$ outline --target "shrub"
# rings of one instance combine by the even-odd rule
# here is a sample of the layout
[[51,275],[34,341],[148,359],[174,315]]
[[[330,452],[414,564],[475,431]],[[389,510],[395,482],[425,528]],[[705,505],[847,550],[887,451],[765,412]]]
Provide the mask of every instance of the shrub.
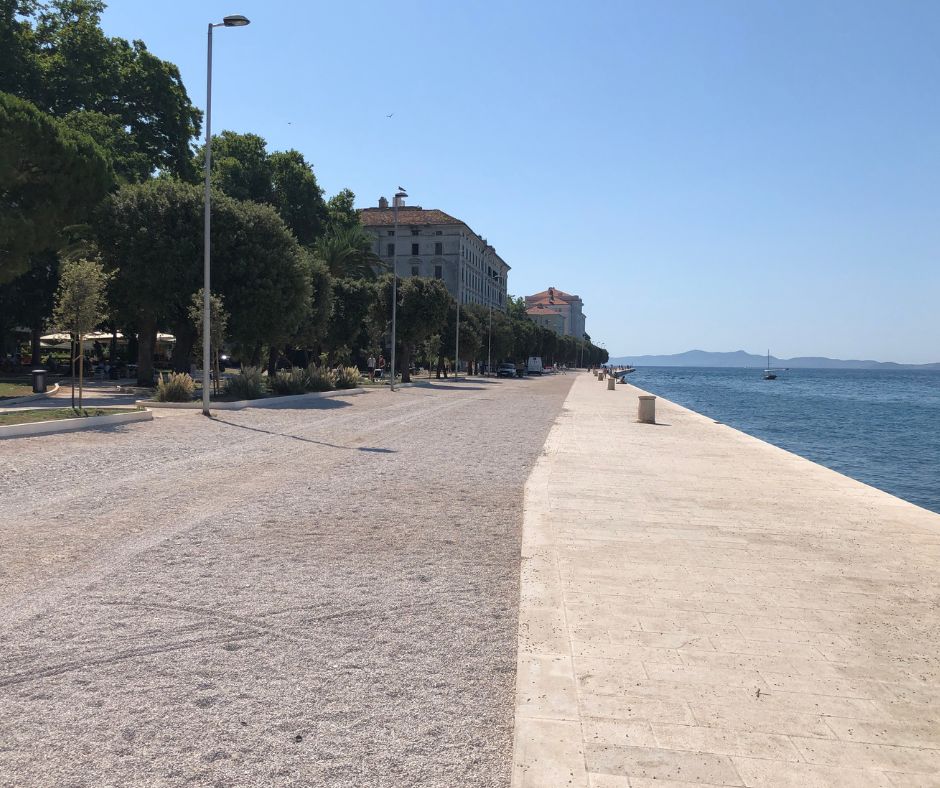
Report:
[[307,389],[307,371],[302,368],[293,368],[289,371],[283,370],[276,373],[273,379],[270,380],[270,387],[273,393],[279,395],[290,395],[303,394]]
[[334,381],[332,373],[327,369],[321,366],[315,364],[311,364],[306,371],[307,380],[306,385],[308,391],[318,392],[331,391],[334,387]]
[[195,392],[195,382],[188,373],[171,373],[167,376],[161,374],[156,387],[156,400],[160,402],[191,402]]
[[256,399],[264,396],[265,390],[262,370],[258,367],[242,367],[238,374],[228,379],[225,389],[226,394],[240,400],[245,399]]
[[357,387],[359,384],[361,375],[359,369],[355,366],[340,367],[334,372],[335,384],[336,389],[349,389]]

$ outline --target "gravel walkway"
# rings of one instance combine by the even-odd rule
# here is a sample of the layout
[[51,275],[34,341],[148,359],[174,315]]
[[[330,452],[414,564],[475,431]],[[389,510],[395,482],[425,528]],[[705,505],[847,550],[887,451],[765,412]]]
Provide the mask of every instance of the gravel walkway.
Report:
[[321,400],[307,407],[224,412],[213,422],[189,413],[119,428],[0,442],[0,784],[14,786],[505,786],[510,778],[522,487],[573,377],[527,381],[473,382]]

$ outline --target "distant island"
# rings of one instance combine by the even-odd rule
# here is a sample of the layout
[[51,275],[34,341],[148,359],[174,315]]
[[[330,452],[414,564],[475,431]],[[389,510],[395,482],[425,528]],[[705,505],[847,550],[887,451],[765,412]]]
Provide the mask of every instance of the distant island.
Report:
[[[635,366],[701,367],[746,367],[763,369],[767,363],[767,356],[752,354],[742,350],[731,352],[713,352],[698,350],[691,350],[683,353],[667,355],[645,355],[612,357],[608,363],[615,365],[631,364]],[[870,360],[844,360],[821,357],[799,357],[788,359],[783,359],[770,356],[770,364],[774,367],[827,369],[825,368],[848,369],[901,369],[940,370],[940,362],[925,364],[903,364]]]

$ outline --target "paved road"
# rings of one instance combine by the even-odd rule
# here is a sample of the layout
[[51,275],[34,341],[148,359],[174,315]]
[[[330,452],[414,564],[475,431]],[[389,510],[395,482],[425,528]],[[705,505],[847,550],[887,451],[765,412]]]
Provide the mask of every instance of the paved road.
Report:
[[189,413],[125,427],[2,442],[0,450],[0,784],[15,786],[487,786],[508,785],[510,770],[522,487],[573,378],[470,383],[341,397],[304,408],[226,412],[214,421]]
[[526,487],[514,786],[518,788],[662,788],[666,786],[746,786],[750,788],[923,788],[940,786],[940,581],[940,517],[659,398],[656,425],[636,423],[638,389],[619,385],[615,393],[583,374],[578,378]]

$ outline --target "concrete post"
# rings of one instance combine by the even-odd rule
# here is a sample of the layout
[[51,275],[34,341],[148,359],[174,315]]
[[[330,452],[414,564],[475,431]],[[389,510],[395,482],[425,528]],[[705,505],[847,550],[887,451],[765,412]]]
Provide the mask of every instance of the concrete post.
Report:
[[604,378],[604,374],[600,372],[598,373],[597,374],[597,379],[598,381],[602,381]]
[[640,395],[639,399],[637,420],[642,423],[655,424],[655,403],[656,397],[652,395]]
[[607,379],[607,390],[612,391],[614,391],[616,382],[615,378],[612,377]]

